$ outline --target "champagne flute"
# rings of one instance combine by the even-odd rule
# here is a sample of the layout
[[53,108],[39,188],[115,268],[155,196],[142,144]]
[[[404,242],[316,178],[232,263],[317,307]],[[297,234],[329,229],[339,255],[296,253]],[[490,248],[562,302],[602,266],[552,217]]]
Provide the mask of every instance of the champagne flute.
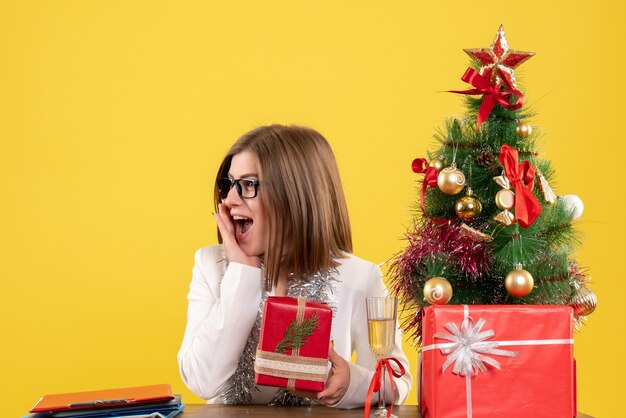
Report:
[[[378,360],[384,359],[390,355],[393,349],[395,341],[396,318],[397,312],[397,298],[391,297],[367,297],[366,302],[369,337],[369,344],[372,351]],[[386,417],[388,412],[385,403],[385,372],[386,374],[385,366],[383,363],[382,368],[381,385],[378,394],[378,407],[376,411],[372,413],[371,417]],[[394,414],[391,417],[397,418]]]

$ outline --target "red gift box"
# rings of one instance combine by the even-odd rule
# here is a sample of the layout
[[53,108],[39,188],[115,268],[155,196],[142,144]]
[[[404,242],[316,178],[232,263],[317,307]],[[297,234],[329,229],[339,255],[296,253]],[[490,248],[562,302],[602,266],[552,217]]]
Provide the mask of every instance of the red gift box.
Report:
[[316,391],[323,390],[326,378],[332,317],[332,310],[324,303],[309,301],[303,298],[283,297],[268,297],[265,304],[260,337],[255,360],[255,381],[257,385],[284,387],[292,389]]
[[423,315],[423,345],[420,368],[419,402],[423,418],[488,417],[498,418],[535,417],[576,417],[575,368],[573,357],[573,313],[571,307],[550,305],[445,305],[425,307]]

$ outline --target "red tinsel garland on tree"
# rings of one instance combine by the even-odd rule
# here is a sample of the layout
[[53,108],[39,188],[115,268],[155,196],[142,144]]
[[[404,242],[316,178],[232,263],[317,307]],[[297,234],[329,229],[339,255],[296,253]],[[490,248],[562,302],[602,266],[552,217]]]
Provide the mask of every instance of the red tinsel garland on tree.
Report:
[[[464,275],[467,280],[476,281],[490,274],[490,267],[493,262],[490,243],[478,240],[462,232],[462,223],[458,222],[441,225],[436,224],[429,219],[425,218],[417,222],[414,226],[405,236],[408,244],[404,251],[395,257],[390,269],[394,278],[393,291],[405,306],[421,305],[420,301],[416,299],[428,277],[417,277],[415,273],[417,267],[423,267],[429,261],[443,256],[455,271]],[[412,336],[418,341],[421,334],[421,308],[415,314],[405,319],[402,327],[407,331],[412,331]]]

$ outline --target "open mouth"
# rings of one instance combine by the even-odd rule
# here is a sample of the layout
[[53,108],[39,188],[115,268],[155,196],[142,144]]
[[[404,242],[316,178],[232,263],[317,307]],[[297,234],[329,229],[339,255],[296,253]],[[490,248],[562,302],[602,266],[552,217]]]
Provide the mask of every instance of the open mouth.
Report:
[[253,220],[249,218],[243,216],[235,215],[233,218],[237,238],[244,236],[249,230],[253,224]]

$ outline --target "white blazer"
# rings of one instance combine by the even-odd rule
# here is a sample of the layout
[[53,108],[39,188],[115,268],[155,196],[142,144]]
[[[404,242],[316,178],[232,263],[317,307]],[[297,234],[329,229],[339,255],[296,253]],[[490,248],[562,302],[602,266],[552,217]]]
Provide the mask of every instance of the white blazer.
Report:
[[[195,394],[211,403],[223,403],[220,395],[225,388],[225,383],[234,372],[256,318],[262,295],[262,274],[261,269],[238,263],[229,263],[225,271],[221,244],[200,249],[196,253],[188,301],[188,321],[180,350],[177,357],[182,380]],[[337,281],[332,298],[336,311],[331,330],[331,337],[334,341],[334,350],[350,363],[350,385],[344,397],[333,406],[341,408],[363,407],[367,391],[375,369],[376,359],[369,347],[365,297],[373,296],[386,296],[387,292],[378,266],[348,253],[346,258],[337,260],[340,264],[334,277]],[[401,331],[397,328],[395,344],[391,357],[398,359],[407,372],[403,377],[394,379],[395,389],[392,402],[397,404],[404,402],[411,388],[412,380],[409,371],[409,363],[402,349]],[[253,402],[261,404],[270,402],[278,388],[259,386],[260,392],[253,397]],[[391,403],[393,395],[387,390],[387,402]],[[352,354],[356,352],[356,363],[351,363]],[[375,394],[371,403],[376,404],[378,398]]]

